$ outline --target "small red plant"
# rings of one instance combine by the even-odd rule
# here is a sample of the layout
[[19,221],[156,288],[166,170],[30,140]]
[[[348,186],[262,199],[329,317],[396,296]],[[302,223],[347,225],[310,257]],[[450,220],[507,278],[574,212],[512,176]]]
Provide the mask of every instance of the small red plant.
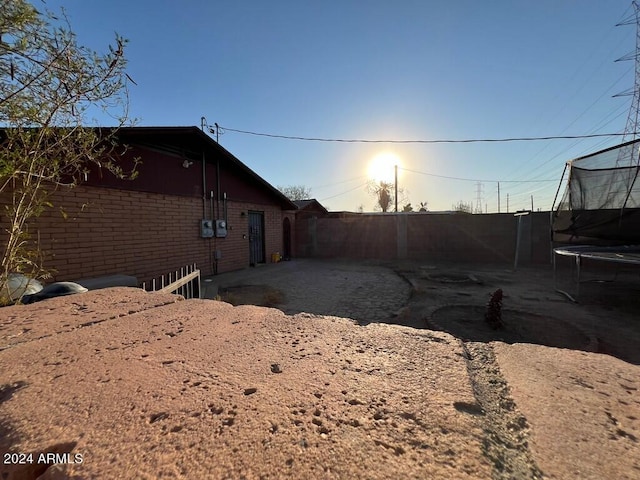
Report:
[[504,327],[502,320],[502,305],[503,293],[502,289],[498,289],[490,295],[490,299],[487,305],[487,308],[485,314],[485,319],[486,321],[492,329],[496,330]]

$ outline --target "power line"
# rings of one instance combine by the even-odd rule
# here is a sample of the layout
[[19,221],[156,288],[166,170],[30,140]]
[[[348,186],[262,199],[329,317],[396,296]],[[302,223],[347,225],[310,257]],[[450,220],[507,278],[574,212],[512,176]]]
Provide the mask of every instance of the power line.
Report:
[[398,167],[400,170],[418,174],[440,178],[463,181],[480,182],[484,182],[491,183],[489,182],[511,183],[530,183],[553,182],[557,182],[559,179],[552,179],[530,180],[506,180],[476,179],[456,177],[433,174],[404,168]]
[[360,176],[337,182],[318,186],[312,186],[309,188],[314,189],[320,189],[328,187],[331,187],[346,183],[352,182],[367,177],[367,175],[360,175]]
[[336,138],[306,137],[264,133],[230,128],[228,127],[221,127],[227,132],[232,132],[249,135],[290,140],[322,142],[347,143],[380,143],[403,144],[426,144],[449,143],[476,143],[532,141],[554,140],[567,139],[576,139],[623,136],[625,134],[619,133],[612,133],[577,135],[548,136],[530,137],[492,138],[476,139],[461,139],[409,140],[385,139],[387,140],[375,139],[352,139]]
[[326,197],[321,199],[321,201],[324,201],[340,196],[355,190],[365,187],[368,184],[366,183],[359,185],[358,186],[348,190],[332,196]]

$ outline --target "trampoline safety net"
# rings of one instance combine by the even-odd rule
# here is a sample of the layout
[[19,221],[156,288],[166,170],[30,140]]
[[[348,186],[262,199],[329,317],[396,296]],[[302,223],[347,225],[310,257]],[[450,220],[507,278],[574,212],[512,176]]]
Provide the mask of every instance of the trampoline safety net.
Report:
[[554,241],[573,243],[602,243],[617,244],[640,243],[640,182],[638,178],[640,167],[640,139],[582,157],[567,162],[568,178],[564,194],[553,216],[553,229]]

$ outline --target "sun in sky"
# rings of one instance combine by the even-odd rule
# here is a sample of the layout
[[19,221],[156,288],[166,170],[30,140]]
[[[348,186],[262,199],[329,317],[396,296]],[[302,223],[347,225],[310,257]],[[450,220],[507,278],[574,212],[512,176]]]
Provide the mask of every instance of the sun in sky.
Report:
[[394,167],[397,165],[400,169],[400,158],[395,153],[388,151],[380,153],[373,157],[369,163],[368,170],[368,177],[377,183],[381,182],[390,183],[394,183],[395,171]]

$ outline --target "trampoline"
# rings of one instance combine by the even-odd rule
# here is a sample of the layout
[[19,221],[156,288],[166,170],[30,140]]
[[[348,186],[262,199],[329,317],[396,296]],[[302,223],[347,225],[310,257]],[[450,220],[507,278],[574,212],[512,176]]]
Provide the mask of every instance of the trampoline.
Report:
[[[552,216],[552,240],[557,246],[553,251],[554,289],[576,302],[580,292],[582,263],[583,259],[629,265],[640,265],[640,139],[635,139],[567,162],[553,204],[554,208],[567,171],[568,176],[564,193]],[[574,295],[558,288],[557,259],[562,256],[574,257],[576,285]]]
[[[579,296],[581,279],[582,259],[586,259],[630,265],[640,265],[640,245],[608,246],[580,245],[554,248],[553,252],[554,286],[556,291],[562,294],[576,303]],[[574,257],[575,261],[576,275],[575,295],[561,289],[558,287],[557,264],[556,256],[563,256]]]

